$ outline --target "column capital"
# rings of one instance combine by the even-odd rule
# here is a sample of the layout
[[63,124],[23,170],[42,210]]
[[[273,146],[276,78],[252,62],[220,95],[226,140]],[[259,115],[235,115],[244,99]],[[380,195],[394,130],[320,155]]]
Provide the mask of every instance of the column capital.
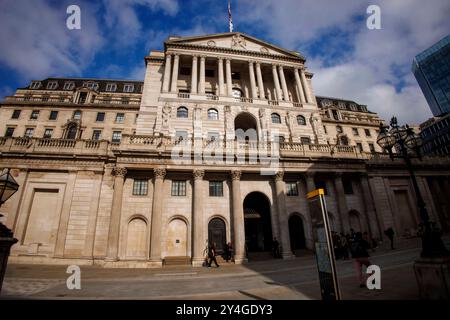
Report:
[[283,181],[284,175],[284,171],[279,171],[275,174],[274,178],[276,182]]
[[249,65],[252,65],[256,63],[256,61],[254,60],[248,60]]
[[227,64],[230,64],[231,62],[231,58],[225,58]]
[[231,172],[232,180],[238,180],[238,181],[240,180],[242,175],[242,171],[238,170],[234,170],[232,171]]
[[219,56],[217,57],[218,61],[223,61],[225,58],[221,56]]
[[166,173],[166,169],[162,168],[154,168],[154,171],[155,179],[161,179],[161,180],[165,178]]
[[180,55],[180,53],[176,52],[175,52],[171,55],[174,55],[174,57],[179,57]]
[[112,170],[112,174],[117,177],[123,177],[121,178],[125,177],[126,173],[127,173],[127,169],[122,167],[114,167]]
[[170,56],[174,55],[174,52],[170,51],[168,51],[164,54],[167,56],[165,57]]
[[191,55],[193,59],[194,57],[195,59],[199,57],[199,56],[200,55],[195,53]]
[[202,54],[203,55],[197,55],[199,56],[201,60],[205,60],[207,56]]
[[198,170],[194,170],[193,173],[194,180],[202,180],[204,176],[205,172],[204,170],[196,169]]

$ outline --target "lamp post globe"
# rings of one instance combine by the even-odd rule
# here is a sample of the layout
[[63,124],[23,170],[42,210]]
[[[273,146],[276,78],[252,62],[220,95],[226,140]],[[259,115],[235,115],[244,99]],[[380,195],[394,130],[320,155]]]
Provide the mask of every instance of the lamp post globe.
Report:
[[3,173],[0,177],[0,206],[12,196],[18,190],[19,186],[17,182],[15,180],[10,173],[10,169],[8,169],[6,173]]

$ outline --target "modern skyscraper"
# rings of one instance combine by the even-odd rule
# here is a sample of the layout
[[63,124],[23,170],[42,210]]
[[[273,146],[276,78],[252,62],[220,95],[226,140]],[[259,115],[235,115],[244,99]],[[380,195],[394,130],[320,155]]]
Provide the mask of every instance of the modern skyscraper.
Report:
[[432,46],[416,56],[413,61],[412,70],[418,82],[427,101],[434,116],[438,116],[450,112],[450,34]]

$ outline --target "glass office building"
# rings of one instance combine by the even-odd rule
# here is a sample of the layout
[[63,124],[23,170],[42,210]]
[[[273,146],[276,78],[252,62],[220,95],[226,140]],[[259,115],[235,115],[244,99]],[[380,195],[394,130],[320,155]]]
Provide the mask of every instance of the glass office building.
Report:
[[437,43],[416,56],[413,61],[412,70],[427,101],[434,116],[438,116],[450,112],[450,34]]

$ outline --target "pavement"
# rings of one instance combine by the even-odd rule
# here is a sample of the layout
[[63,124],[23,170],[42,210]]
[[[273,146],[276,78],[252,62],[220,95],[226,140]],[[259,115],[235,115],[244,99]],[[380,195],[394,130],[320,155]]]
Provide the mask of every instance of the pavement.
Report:
[[[189,266],[176,266],[147,269],[107,269],[97,266],[81,266],[81,290],[68,290],[66,282],[70,274],[66,273],[67,266],[31,265],[9,264],[7,270],[0,299],[134,299],[219,300],[305,300],[321,298],[316,265],[314,255],[310,252],[304,251],[301,256],[291,260],[276,259],[252,262],[242,265],[237,265],[224,263],[218,268],[196,268]],[[385,243],[372,253],[370,260],[381,268],[381,290],[373,290],[360,288],[356,277],[352,260],[337,260],[338,279],[342,298],[352,300],[411,300],[418,299],[418,290],[412,264],[420,256],[420,239],[410,239],[399,244],[397,250],[390,250]],[[449,247],[450,237],[445,237],[444,241]]]

